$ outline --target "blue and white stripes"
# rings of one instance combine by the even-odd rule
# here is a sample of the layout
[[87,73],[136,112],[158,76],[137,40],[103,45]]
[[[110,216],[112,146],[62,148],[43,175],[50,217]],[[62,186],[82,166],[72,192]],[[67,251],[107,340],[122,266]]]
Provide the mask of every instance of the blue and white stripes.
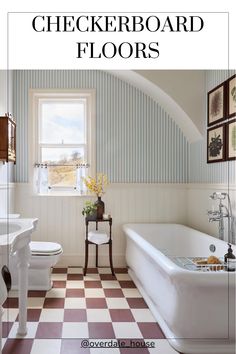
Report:
[[[96,88],[96,165],[97,171],[107,173],[111,182],[138,183],[235,183],[235,161],[210,164],[206,164],[206,134],[203,140],[189,144],[186,138],[175,122],[158,103],[137,88],[107,72],[87,70],[28,70],[26,71],[14,71],[14,113],[17,118],[17,155],[16,182],[28,182],[28,123],[31,118],[29,114],[29,108],[28,93],[30,88],[44,88],[67,89]],[[206,96],[208,91],[235,73],[235,71],[221,70],[206,71]]]
[[183,183],[188,182],[189,175],[188,171],[189,145],[187,140],[177,125],[158,103],[138,89],[108,73],[102,71],[46,70],[14,71],[14,113],[17,118],[17,157],[16,182],[28,182],[28,123],[30,119],[28,96],[29,89],[52,88],[59,89],[96,88],[96,167],[98,172],[107,173],[111,182],[136,183]]

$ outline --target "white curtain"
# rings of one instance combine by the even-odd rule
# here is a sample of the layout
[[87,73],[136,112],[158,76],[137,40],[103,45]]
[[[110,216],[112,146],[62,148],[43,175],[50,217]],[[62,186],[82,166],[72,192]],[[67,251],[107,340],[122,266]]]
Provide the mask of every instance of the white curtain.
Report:
[[48,185],[48,170],[47,166],[43,165],[36,165],[35,168],[35,181],[34,186],[35,184],[36,193],[41,194],[48,193],[49,190]]
[[83,181],[83,177],[87,176],[86,175],[86,170],[88,167],[88,165],[86,164],[79,164],[81,165],[77,165],[76,172],[76,191],[78,191],[81,195],[86,194],[87,189]]
[[[41,164],[36,164],[35,167],[34,179],[34,183],[35,193],[40,194],[45,194],[49,192],[50,188],[48,182],[48,169],[47,165]],[[75,189],[78,193],[82,195],[86,194],[87,190],[87,189],[83,181],[83,177],[86,177],[86,173],[88,166],[87,164],[80,164],[76,166],[74,166],[76,170],[76,184]]]

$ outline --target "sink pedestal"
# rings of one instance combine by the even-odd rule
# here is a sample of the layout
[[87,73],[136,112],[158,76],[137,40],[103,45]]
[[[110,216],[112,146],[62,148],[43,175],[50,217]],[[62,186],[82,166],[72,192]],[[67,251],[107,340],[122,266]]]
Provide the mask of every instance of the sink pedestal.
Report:
[[16,252],[17,256],[17,262],[19,278],[19,318],[18,335],[19,335],[23,336],[27,334],[27,303],[28,281],[28,271],[30,254],[30,250],[29,243],[23,247]]
[[[4,265],[8,265],[9,255],[16,253],[19,282],[19,324],[17,334],[24,337],[27,333],[27,310],[28,276],[28,271],[30,255],[30,249],[29,244],[31,240],[31,235],[36,227],[38,219],[0,219],[0,272]],[[7,297],[7,290],[1,274],[0,275],[0,354],[1,352],[1,345],[2,333],[1,329],[2,305],[5,301]]]

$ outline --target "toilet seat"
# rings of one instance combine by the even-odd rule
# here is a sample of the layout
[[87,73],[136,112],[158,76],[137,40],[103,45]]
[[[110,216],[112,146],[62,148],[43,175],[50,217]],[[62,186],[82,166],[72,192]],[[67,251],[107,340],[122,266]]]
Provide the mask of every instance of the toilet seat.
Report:
[[31,255],[34,256],[50,256],[57,255],[61,253],[62,253],[62,248],[60,244],[51,242],[39,242],[31,241],[30,244]]

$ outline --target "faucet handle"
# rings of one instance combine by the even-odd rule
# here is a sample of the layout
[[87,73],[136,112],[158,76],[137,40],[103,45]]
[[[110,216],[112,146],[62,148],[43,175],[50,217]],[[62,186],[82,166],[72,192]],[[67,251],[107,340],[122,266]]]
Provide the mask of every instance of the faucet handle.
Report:
[[218,216],[219,215],[219,211],[218,210],[214,211],[216,210],[208,210],[207,212],[208,216]]
[[210,198],[214,200],[222,200],[226,198],[227,194],[228,193],[218,192],[214,192],[211,196],[210,194]]
[[210,210],[206,212],[208,213],[207,214],[208,216],[209,222],[218,221],[220,221],[221,217],[220,213],[219,211]]

